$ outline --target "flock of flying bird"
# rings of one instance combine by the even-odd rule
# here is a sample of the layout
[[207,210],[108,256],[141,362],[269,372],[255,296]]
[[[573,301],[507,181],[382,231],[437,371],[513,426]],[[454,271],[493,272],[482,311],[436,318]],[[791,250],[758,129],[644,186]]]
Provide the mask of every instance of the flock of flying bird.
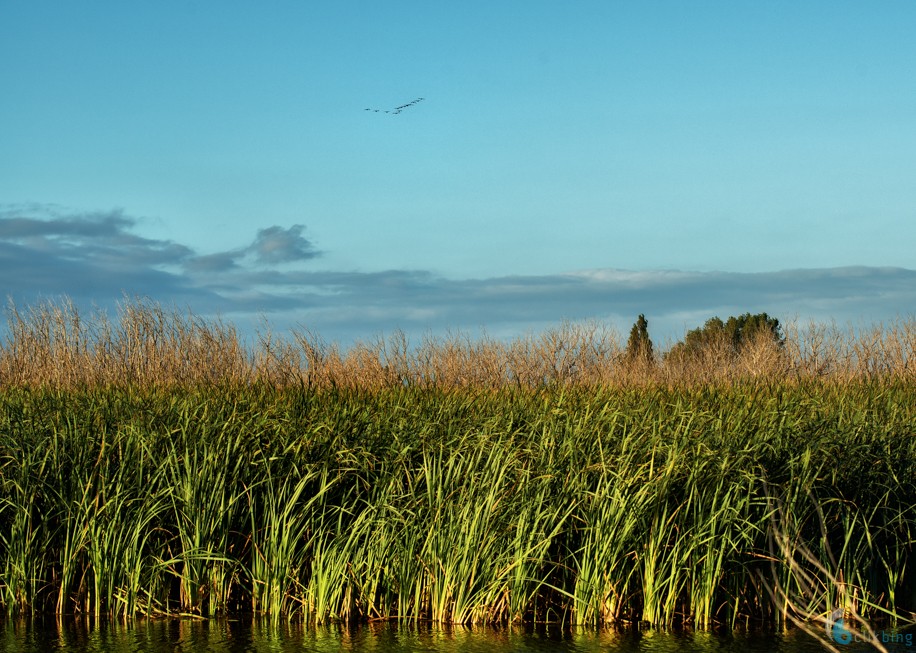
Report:
[[389,114],[399,114],[404,110],[424,100],[422,96],[412,101],[389,110],[376,109],[370,108],[366,108],[365,111],[382,112]]

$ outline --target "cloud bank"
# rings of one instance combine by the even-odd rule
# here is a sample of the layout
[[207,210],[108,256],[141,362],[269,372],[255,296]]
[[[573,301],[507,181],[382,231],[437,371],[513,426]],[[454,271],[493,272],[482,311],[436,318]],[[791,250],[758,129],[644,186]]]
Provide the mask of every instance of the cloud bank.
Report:
[[447,279],[422,270],[338,271],[317,269],[321,252],[305,235],[305,225],[272,226],[256,231],[250,243],[233,250],[202,255],[187,245],[132,234],[139,221],[119,211],[75,213],[47,206],[11,206],[0,208],[0,276],[3,292],[19,305],[68,295],[78,306],[111,308],[125,296],[145,297],[207,316],[219,314],[236,322],[243,330],[265,316],[273,328],[304,327],[343,343],[401,329],[411,334],[484,329],[496,338],[518,335],[570,320],[608,320],[625,334],[638,314],[645,313],[656,341],[675,340],[710,317],[764,311],[779,318],[864,323],[911,316],[916,306],[916,271],[902,268],[854,267],[786,270],[762,273],[663,271],[589,270],[542,276],[506,276],[477,279]]

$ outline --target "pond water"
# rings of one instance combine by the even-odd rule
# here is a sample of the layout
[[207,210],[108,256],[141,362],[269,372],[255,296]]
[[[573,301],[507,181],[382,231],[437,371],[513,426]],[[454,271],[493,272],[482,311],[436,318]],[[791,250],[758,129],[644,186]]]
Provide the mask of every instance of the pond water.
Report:
[[[31,621],[8,621],[0,626],[0,651],[30,653],[94,653],[226,653],[333,652],[414,653],[438,651],[460,653],[538,653],[542,652],[691,653],[819,653],[828,650],[811,636],[799,631],[784,634],[639,631],[552,630],[467,628],[411,627],[383,624],[352,628],[279,626],[247,621],[196,621],[182,620],[140,621],[129,625],[104,623],[96,626],[83,622]],[[875,650],[870,646],[854,643],[841,649],[852,652]],[[905,645],[888,645],[888,651],[906,650]]]

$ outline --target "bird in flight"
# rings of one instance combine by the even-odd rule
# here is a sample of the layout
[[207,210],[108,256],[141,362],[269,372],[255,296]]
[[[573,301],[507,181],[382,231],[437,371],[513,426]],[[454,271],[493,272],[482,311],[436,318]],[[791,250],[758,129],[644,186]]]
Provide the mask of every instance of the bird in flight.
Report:
[[420,97],[405,104],[386,110],[375,108],[366,108],[365,111],[377,112],[383,112],[387,114],[395,115],[400,113],[406,109],[417,104],[426,98]]

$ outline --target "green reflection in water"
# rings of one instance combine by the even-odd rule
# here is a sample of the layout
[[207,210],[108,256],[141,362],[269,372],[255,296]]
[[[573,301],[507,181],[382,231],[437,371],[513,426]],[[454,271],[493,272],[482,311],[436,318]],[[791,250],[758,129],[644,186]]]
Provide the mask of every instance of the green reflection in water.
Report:
[[[338,627],[273,626],[268,623],[223,620],[203,621],[174,620],[142,621],[127,625],[103,623],[96,625],[80,621],[37,620],[5,622],[0,630],[0,651],[28,653],[269,653],[303,652],[416,653],[426,652],[463,653],[541,653],[548,652],[675,653],[819,653],[826,650],[802,632],[784,635],[657,631],[533,630],[529,628],[517,628],[409,627],[387,624],[376,624],[349,629]],[[860,646],[850,646],[850,653],[859,650]]]

